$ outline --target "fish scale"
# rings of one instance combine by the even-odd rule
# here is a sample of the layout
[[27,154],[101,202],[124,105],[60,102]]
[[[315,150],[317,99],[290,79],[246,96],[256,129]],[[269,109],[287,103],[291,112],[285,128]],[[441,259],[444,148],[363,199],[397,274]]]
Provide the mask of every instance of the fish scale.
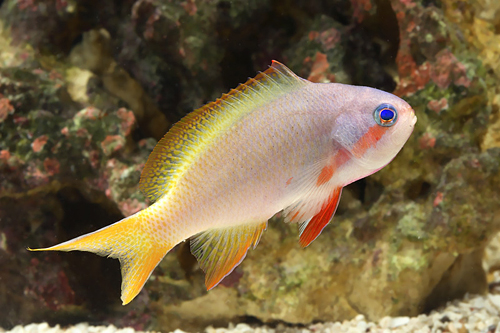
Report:
[[416,121],[414,111],[407,103],[394,95],[371,88],[346,85],[313,83],[300,78],[282,64],[274,61],[270,68],[224,95],[219,99],[192,112],[172,127],[151,153],[141,175],[140,188],[153,203],[146,209],[104,228],[51,247],[33,251],[87,251],[120,259],[122,275],[122,302],[127,304],[138,294],[156,266],[173,247],[186,239],[191,238],[191,250],[206,274],[205,283],[208,289],[213,288],[243,260],[249,248],[255,248],[267,226],[267,220],[282,210],[287,223],[300,223],[300,245],[306,247],[319,235],[334,215],[344,186],[377,171],[392,160],[410,136]]

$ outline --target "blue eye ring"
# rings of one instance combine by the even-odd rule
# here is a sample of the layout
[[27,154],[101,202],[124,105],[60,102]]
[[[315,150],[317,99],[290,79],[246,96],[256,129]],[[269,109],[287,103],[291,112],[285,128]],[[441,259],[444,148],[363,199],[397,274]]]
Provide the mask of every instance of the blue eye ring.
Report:
[[373,114],[375,120],[378,125],[382,126],[387,127],[391,126],[395,124],[398,116],[397,110],[390,104],[388,104],[384,103],[384,104],[379,105],[375,110]]

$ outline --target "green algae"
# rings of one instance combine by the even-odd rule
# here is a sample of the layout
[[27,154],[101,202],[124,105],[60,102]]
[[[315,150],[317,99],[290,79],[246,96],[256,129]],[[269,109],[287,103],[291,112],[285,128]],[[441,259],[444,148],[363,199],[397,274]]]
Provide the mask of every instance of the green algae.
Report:
[[429,237],[425,229],[425,225],[428,217],[428,215],[423,206],[414,203],[410,203],[405,207],[405,211],[402,212],[402,216],[397,223],[397,229],[401,234],[401,236],[405,237],[411,240],[422,241]]

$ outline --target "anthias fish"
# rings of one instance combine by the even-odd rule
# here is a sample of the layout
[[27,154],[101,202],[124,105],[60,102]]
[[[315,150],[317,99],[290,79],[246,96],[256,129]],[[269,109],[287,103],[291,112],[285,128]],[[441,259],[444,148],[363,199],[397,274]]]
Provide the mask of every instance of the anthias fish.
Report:
[[150,154],[141,176],[140,186],[145,195],[154,203],[147,208],[107,227],[48,248],[34,251],[86,251],[119,259],[122,273],[121,299],[126,305],[138,294],[156,266],[176,244],[191,237],[191,250],[206,275],[205,281],[207,289],[213,288],[243,260],[249,248],[257,245],[269,219],[282,210],[286,222],[299,223],[300,244],[304,247],[310,244],[330,221],[335,212],[344,186],[378,171],[391,161],[407,141],[416,123],[415,113],[405,101],[391,94],[372,88],[332,83],[313,83],[299,77],[275,60],[270,68],[224,95],[219,99],[194,111],[175,124]]

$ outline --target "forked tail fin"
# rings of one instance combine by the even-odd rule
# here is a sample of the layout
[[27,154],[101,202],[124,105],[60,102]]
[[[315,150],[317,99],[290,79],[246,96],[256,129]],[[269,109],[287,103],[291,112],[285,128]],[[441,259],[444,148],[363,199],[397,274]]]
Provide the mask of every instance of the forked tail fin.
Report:
[[91,252],[103,256],[120,259],[122,277],[121,298],[123,305],[127,304],[135,298],[142,288],[154,269],[159,263],[165,255],[175,244],[168,244],[168,241],[161,239],[156,235],[152,234],[152,229],[142,217],[140,212],[120,221],[96,231],[73,239],[51,247],[39,249],[27,249],[31,251],[74,251],[74,250]]

